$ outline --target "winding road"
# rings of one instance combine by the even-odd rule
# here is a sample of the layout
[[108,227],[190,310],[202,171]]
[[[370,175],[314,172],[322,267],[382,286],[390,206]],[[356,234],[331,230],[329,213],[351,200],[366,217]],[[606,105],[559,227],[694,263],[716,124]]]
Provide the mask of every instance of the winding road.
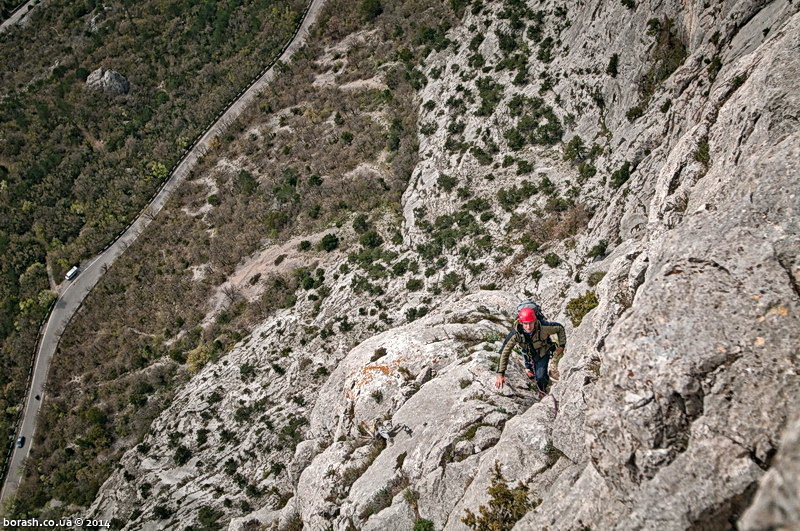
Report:
[[19,486],[24,461],[28,455],[34,439],[37,418],[42,402],[46,395],[46,380],[50,364],[62,333],[87,295],[110,266],[146,228],[187,175],[209,148],[212,139],[221,135],[229,124],[233,122],[275,76],[273,65],[278,61],[287,62],[297,50],[301,48],[308,36],[309,29],[316,20],[326,0],[312,0],[301,23],[279,56],[266,67],[247,89],[243,90],[229,107],[220,113],[215,121],[185,154],[183,158],[172,170],[171,175],[164,183],[158,192],[131,225],[99,255],[81,264],[80,273],[75,279],[63,285],[54,307],[43,329],[35,358],[33,371],[25,402],[18,436],[25,436],[26,440],[23,448],[14,447],[7,476],[0,497],[0,501],[14,495]]
[[31,11],[35,7],[37,7],[41,0],[29,0],[29,1],[19,6],[9,17],[9,18],[0,23],[0,34],[4,31],[23,20]]

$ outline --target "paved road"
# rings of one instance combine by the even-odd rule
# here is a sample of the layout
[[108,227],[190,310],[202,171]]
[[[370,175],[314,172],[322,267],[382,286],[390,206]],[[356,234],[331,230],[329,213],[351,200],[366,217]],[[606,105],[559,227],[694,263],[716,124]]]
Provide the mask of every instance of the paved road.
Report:
[[0,33],[1,33],[19,22],[36,6],[40,3],[40,0],[30,0],[22,5],[15,11],[13,12],[11,16],[0,24]]
[[[37,417],[42,401],[35,399],[36,394],[45,399],[45,385],[50,363],[62,333],[88,293],[96,284],[108,268],[146,228],[158,212],[162,209],[168,198],[207,150],[212,139],[221,135],[227,127],[257,96],[276,74],[270,66],[225,112],[220,114],[215,122],[174,169],[172,175],[159,192],[131,225],[101,254],[81,264],[81,272],[74,280],[64,285],[53,310],[45,326],[36,356],[31,386],[28,391],[20,430],[17,434],[26,436],[26,443],[22,449],[15,448],[0,500],[14,494],[19,486],[22,464],[27,457],[35,434]],[[313,0],[300,27],[278,59],[286,63],[306,40],[309,28],[316,20],[326,0]]]

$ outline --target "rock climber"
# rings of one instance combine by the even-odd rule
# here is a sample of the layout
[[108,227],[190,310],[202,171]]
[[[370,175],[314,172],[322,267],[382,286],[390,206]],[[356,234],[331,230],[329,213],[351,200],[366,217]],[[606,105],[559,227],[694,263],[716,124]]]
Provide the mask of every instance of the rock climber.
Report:
[[[537,319],[536,314],[533,309],[528,307],[519,309],[517,320],[501,347],[498,374],[495,384],[496,388],[502,389],[505,382],[505,374],[510,354],[515,348],[519,348],[523,355],[527,375],[531,380],[535,378],[540,397],[545,397],[549,383],[548,366],[552,353],[559,355],[563,352],[566,341],[565,329],[561,324]],[[555,345],[551,338],[552,335],[557,335],[557,341]]]

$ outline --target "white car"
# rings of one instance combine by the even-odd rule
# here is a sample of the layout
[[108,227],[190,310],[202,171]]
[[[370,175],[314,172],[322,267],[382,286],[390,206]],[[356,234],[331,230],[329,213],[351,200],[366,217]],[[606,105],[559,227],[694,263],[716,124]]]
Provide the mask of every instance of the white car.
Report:
[[65,280],[70,280],[74,279],[77,275],[79,271],[79,267],[77,266],[78,265],[74,266],[67,272],[65,276]]

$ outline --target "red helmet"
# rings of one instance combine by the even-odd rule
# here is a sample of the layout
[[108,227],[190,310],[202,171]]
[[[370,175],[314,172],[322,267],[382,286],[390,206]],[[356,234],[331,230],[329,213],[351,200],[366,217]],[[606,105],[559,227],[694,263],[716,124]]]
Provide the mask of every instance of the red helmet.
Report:
[[534,310],[530,308],[522,308],[518,314],[518,319],[520,323],[524,323],[533,322],[536,320],[536,316]]

